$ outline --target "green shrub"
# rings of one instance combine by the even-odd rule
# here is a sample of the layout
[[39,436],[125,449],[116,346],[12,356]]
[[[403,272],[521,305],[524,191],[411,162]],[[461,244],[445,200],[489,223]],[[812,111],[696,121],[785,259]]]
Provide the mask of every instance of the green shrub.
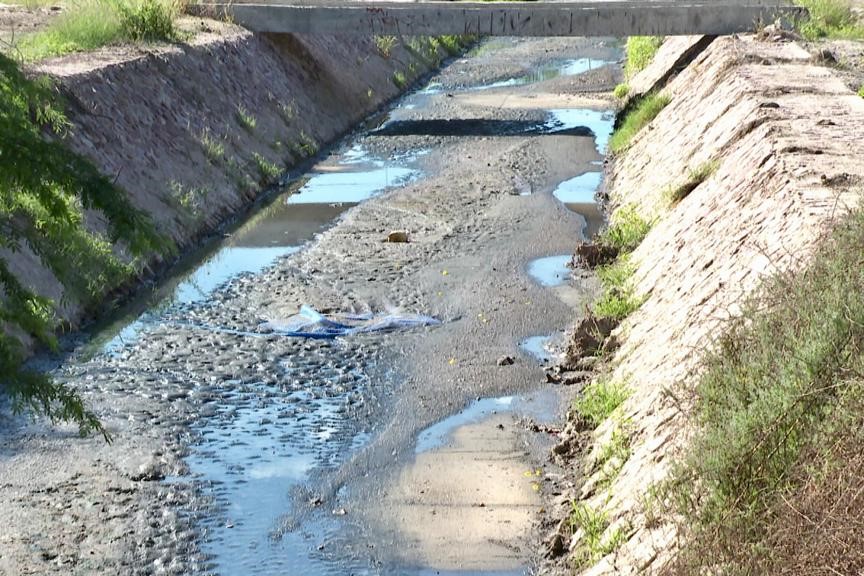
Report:
[[833,38],[860,39],[864,38],[864,28],[852,9],[851,3],[845,0],[795,0],[795,3],[807,9],[809,13],[809,18],[799,24],[799,30],[804,37],[810,40],[814,40],[822,38]]
[[864,98],[864,85],[858,88],[857,95],[863,98]]
[[573,408],[582,419],[592,427],[596,427],[612,414],[614,410],[624,402],[629,396],[630,392],[624,384],[603,379],[598,379],[588,385],[574,401]]
[[[838,227],[813,257],[807,269],[785,273],[769,279],[744,304],[741,316],[733,321],[704,362],[705,368],[697,389],[696,416],[698,434],[675,476],[676,501],[690,528],[686,561],[694,565],[719,565],[732,560],[743,548],[747,555],[759,554],[759,544],[771,506],[789,489],[790,474],[802,451],[826,427],[841,419],[830,416],[850,378],[864,370],[864,278],[864,212],[857,211]],[[684,573],[697,573],[700,569],[689,566]]]
[[172,41],[178,39],[178,32],[175,25],[175,21],[179,13],[179,6],[171,0],[127,0],[117,3],[121,18],[124,40],[135,42]]
[[616,210],[612,216],[610,225],[600,234],[599,241],[604,244],[614,248],[621,252],[629,252],[635,250],[652,228],[653,222],[646,220],[640,216],[634,205],[625,205]]
[[624,99],[628,95],[629,91],[629,87],[626,83],[617,84],[612,94],[619,99]]
[[402,71],[396,71],[393,75],[393,82],[396,87],[400,89],[404,89],[408,83],[407,79],[405,75]]
[[179,5],[172,0],[82,0],[68,5],[62,15],[51,21],[47,28],[22,38],[17,47],[25,60],[36,60],[76,52],[92,50],[108,45],[129,42],[175,41],[181,38],[174,23],[179,14]]
[[669,104],[670,100],[669,96],[653,93],[645,96],[628,112],[610,138],[609,147],[612,153],[620,153],[629,146],[633,138],[642,128],[648,124]]
[[644,69],[650,64],[663,42],[663,37],[645,36],[634,36],[627,39],[626,48],[626,56],[625,73],[627,78],[631,78]]
[[[64,297],[77,300],[87,306],[104,305],[101,298],[128,278],[134,268],[118,260],[111,247],[119,242],[135,257],[171,249],[168,241],[158,235],[148,217],[130,203],[126,195],[91,164],[61,145],[69,124],[49,82],[45,79],[29,80],[18,68],[16,62],[0,54],[0,223],[0,250],[16,252],[26,244],[65,288]],[[42,374],[22,368],[26,348],[17,334],[23,334],[50,348],[56,348],[54,332],[56,326],[55,303],[20,284],[0,255],[0,367],[0,382],[10,396],[13,412],[29,411],[47,416],[53,421],[72,421],[78,424],[80,433],[100,432],[108,436],[95,415],[87,410],[76,392]],[[104,215],[107,225],[106,234],[91,233],[85,226],[85,210],[94,210]],[[54,133],[50,140],[43,137],[46,130]]]

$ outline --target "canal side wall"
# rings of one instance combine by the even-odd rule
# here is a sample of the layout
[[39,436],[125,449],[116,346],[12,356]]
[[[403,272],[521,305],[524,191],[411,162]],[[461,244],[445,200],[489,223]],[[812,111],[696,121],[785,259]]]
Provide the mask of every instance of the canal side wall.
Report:
[[[64,143],[86,157],[130,195],[133,204],[150,215],[159,230],[174,241],[182,254],[205,236],[248,209],[257,196],[284,171],[300,163],[347,132],[447,56],[444,48],[425,39],[397,41],[391,46],[387,39],[355,36],[265,36],[217,21],[201,21],[201,31],[186,44],[141,50],[105,49],[95,53],[74,55],[41,63],[35,71],[52,76],[65,99],[73,128]],[[41,294],[62,303],[61,316],[75,326],[86,313],[76,301],[64,297],[63,288],[32,252],[24,250],[9,257],[14,274]],[[161,256],[155,254],[141,271],[145,277],[166,264]],[[98,213],[88,215],[93,229],[103,228]]]
[[[592,442],[574,466],[585,466],[585,481],[569,496],[607,514],[611,531],[621,527],[627,541],[599,561],[583,569],[582,574],[657,574],[675,554],[676,530],[670,519],[651,515],[650,490],[668,476],[676,452],[688,443],[688,417],[702,359],[723,331],[728,319],[740,313],[740,302],[769,275],[803,267],[836,219],[858,203],[864,184],[864,140],[864,100],[853,93],[832,69],[812,64],[808,52],[793,42],[761,42],[751,37],[723,37],[713,41],[661,90],[672,100],[611,164],[606,179],[612,209],[633,205],[644,216],[657,221],[634,255],[636,291],[646,302],[615,331],[621,345],[610,362],[612,380],[626,383],[631,392],[620,418],[609,419],[596,430]],[[632,452],[612,482],[593,464],[622,421],[629,436]],[[678,204],[670,204],[667,191],[687,182],[692,170],[713,161],[717,170]],[[656,62],[676,62],[689,43],[679,40],[662,46]],[[581,548],[581,531],[568,540],[572,556]],[[655,79],[638,77],[634,84],[653,87]],[[569,498],[561,500],[561,517],[569,514]],[[569,424],[567,434],[577,439],[576,424]],[[564,520],[558,529],[569,536]]]

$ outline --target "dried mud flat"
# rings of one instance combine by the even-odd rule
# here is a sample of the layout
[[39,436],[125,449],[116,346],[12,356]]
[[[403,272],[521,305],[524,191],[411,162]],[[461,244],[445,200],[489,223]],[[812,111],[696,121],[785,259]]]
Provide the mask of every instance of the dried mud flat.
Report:
[[[542,482],[518,476],[505,483],[500,499],[474,498],[473,493],[488,486],[481,472],[498,466],[497,479],[529,471],[547,454],[531,449],[530,434],[505,415],[455,434],[450,451],[415,454],[417,434],[478,398],[495,398],[536,389],[543,376],[536,362],[518,351],[520,340],[565,328],[594,289],[590,281],[573,279],[569,295],[536,284],[524,270],[530,259],[572,252],[585,221],[552,197],[552,189],[563,180],[594,169],[603,160],[593,136],[489,133],[468,136],[366,135],[358,143],[382,157],[421,152],[424,177],[354,207],[306,247],[259,274],[239,277],[197,304],[173,306],[129,344],[114,354],[74,354],[54,369],[55,377],[80,389],[111,430],[115,442],[76,438],[72,429],[3,418],[0,451],[0,515],[0,574],[167,574],[279,572],[279,560],[243,542],[241,536],[256,529],[277,540],[301,533],[299,552],[315,557],[320,574],[370,570],[380,573],[418,569],[516,569],[531,561],[536,537],[531,528],[544,496]],[[423,106],[395,109],[389,121],[482,119],[494,126],[548,121],[549,103],[577,100],[599,114],[614,106],[598,94],[619,80],[615,65],[582,75],[490,89],[477,101],[454,93],[461,87],[513,77],[557,59],[590,56],[606,61],[616,60],[618,48],[612,41],[561,39],[501,43],[450,65],[437,80],[443,89],[423,97]],[[289,317],[304,303],[326,311],[381,311],[395,308],[440,317],[443,325],[414,331],[365,335],[336,341],[300,340],[260,332],[261,321]],[[280,520],[262,527],[229,503],[251,478],[284,478],[296,473],[304,478],[293,488]],[[233,449],[250,457],[229,470],[237,482],[208,482],[190,474],[190,462],[228,463]],[[511,457],[485,463],[467,455],[484,436]],[[419,487],[443,476],[456,479],[433,498]],[[383,242],[392,230],[407,230],[408,243]],[[462,544],[442,556],[457,526]],[[224,547],[231,560],[213,558],[212,542]],[[312,529],[338,516],[338,528]],[[514,364],[498,365],[501,356],[515,357]],[[507,106],[509,97],[525,105]],[[471,512],[489,515],[479,522]],[[490,531],[502,535],[490,543]]]

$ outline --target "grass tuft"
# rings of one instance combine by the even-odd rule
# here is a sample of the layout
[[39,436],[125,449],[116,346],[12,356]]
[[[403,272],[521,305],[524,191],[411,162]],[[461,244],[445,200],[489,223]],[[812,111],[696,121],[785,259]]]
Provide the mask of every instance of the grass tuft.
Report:
[[864,85],[863,85],[858,89],[857,94],[858,96],[864,98]]
[[582,535],[578,546],[573,555],[573,569],[578,571],[595,563],[605,556],[617,550],[626,540],[626,529],[620,526],[609,532],[609,522],[607,514],[601,510],[596,510],[587,504],[573,501],[569,522],[573,530],[581,529]]
[[405,75],[402,71],[396,71],[393,75],[393,82],[396,87],[400,89],[404,89],[407,85],[408,81]]
[[375,36],[374,41],[379,54],[385,59],[390,57],[393,49],[397,44],[398,40],[395,36]]
[[624,118],[609,140],[609,148],[612,153],[620,153],[628,147],[635,136],[641,129],[652,121],[670,102],[670,98],[665,95],[651,93],[642,98]]
[[627,39],[626,48],[626,55],[625,74],[627,78],[631,78],[643,70],[650,64],[663,42],[663,37],[649,36],[634,36]]
[[599,487],[607,487],[615,480],[631,455],[631,441],[630,422],[617,422],[608,441],[601,446],[595,465],[599,468],[600,474]]
[[596,272],[602,287],[602,293],[591,305],[592,312],[598,317],[622,320],[640,307],[645,300],[638,297],[634,292],[631,279],[635,271],[635,266],[630,262],[629,255],[623,253],[614,262],[597,268]]
[[617,98],[620,99],[625,99],[629,92],[629,86],[625,83],[617,84],[612,94]]
[[235,115],[238,122],[247,132],[254,132],[257,125],[257,119],[242,106],[238,104],[236,108],[236,113]]
[[718,161],[709,161],[701,164],[695,168],[690,170],[686,181],[679,186],[668,189],[664,194],[668,203],[672,205],[677,204],[689,195],[694,190],[716,172],[719,165]]
[[573,405],[573,409],[586,423],[595,428],[607,418],[629,397],[630,391],[623,383],[600,379],[594,381],[584,389],[581,395],[576,398]]
[[278,165],[268,161],[265,157],[257,153],[253,153],[253,159],[258,170],[261,182],[266,185],[270,183],[274,182],[278,179],[282,172]]
[[204,130],[199,137],[199,141],[208,160],[214,165],[219,165],[225,160],[225,151],[223,143],[218,139],[211,135],[210,131]]

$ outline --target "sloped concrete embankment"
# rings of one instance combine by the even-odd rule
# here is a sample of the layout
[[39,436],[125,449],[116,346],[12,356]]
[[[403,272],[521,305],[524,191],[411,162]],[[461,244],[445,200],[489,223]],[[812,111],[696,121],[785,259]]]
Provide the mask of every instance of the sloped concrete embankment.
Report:
[[[858,202],[864,180],[864,142],[860,137],[864,124],[864,100],[852,93],[832,70],[811,64],[809,54],[795,43],[765,43],[753,38],[721,38],[715,40],[662,89],[672,102],[640,133],[626,152],[616,158],[606,180],[613,208],[633,204],[643,216],[658,220],[632,258],[637,265],[635,287],[646,302],[616,330],[621,345],[610,362],[611,378],[626,384],[632,392],[620,416],[600,425],[584,455],[587,479],[574,494],[576,500],[606,514],[610,524],[607,535],[620,528],[625,540],[597,563],[582,567],[585,574],[658,573],[674,553],[677,533],[672,522],[646,514],[652,487],[667,477],[677,451],[687,443],[691,394],[698,380],[700,360],[724,330],[724,323],[739,312],[739,303],[768,275],[802,266],[837,217]],[[611,483],[593,464],[621,421],[629,437],[630,456]],[[667,41],[655,63],[631,84],[649,90],[697,39]],[[707,162],[716,162],[717,170],[677,205],[671,206],[663,193],[688,181],[690,171]],[[587,544],[578,529],[569,541],[571,555]]]
[[[245,210],[267,184],[272,183],[280,172],[299,163],[347,131],[447,55],[444,49],[426,39],[379,46],[372,37],[308,37],[255,35],[240,28],[213,21],[202,21],[203,31],[187,44],[126,53],[114,49],[46,61],[36,71],[53,77],[67,100],[69,118],[74,127],[66,142],[75,151],[89,158],[101,171],[129,193],[133,203],[151,215],[158,229],[177,244],[181,252],[202,236]],[[74,300],[64,299],[62,286],[31,252],[25,251],[8,257],[13,271],[25,284],[63,304],[62,315],[75,324],[83,312]],[[90,220],[98,230],[100,217],[93,213]],[[149,266],[161,264],[161,259],[155,255]]]

